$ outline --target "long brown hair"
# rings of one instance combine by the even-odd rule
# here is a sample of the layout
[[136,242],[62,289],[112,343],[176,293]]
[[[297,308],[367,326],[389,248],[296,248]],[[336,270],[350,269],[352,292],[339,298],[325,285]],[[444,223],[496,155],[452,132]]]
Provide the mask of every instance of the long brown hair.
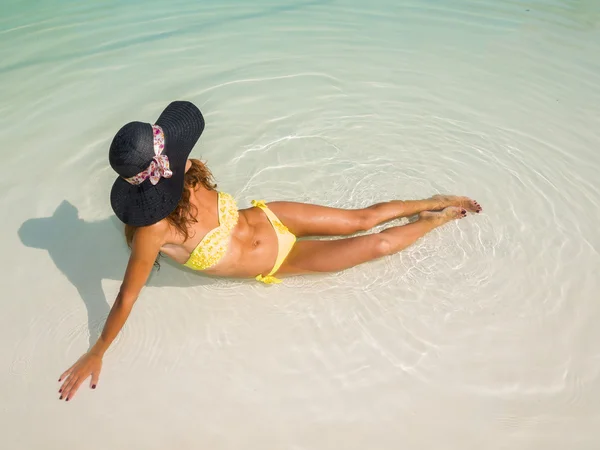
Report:
[[[197,222],[196,216],[197,208],[190,201],[191,194],[200,183],[208,190],[215,190],[217,186],[214,181],[212,174],[205,164],[196,159],[190,159],[191,165],[190,169],[185,173],[184,180],[184,187],[182,196],[176,208],[166,219],[175,229],[183,235],[184,239],[188,239],[190,225]],[[125,225],[125,236],[127,244],[130,248],[135,234],[139,227],[129,225]]]

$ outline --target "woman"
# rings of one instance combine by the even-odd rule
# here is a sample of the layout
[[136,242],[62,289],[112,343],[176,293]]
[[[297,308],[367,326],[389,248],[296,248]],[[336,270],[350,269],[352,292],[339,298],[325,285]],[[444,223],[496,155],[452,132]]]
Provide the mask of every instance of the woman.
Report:
[[[192,103],[179,101],[169,104],[154,125],[134,121],[126,125],[114,137],[109,154],[110,164],[119,176],[112,187],[111,204],[116,215],[125,225],[126,239],[132,251],[120,291],[112,307],[101,335],[96,344],[60,377],[60,399],[70,400],[83,382],[91,375],[91,388],[96,389],[104,354],[123,326],[160,252],[189,267],[215,276],[250,277],[267,284],[280,282],[275,276],[338,271],[402,250],[433,229],[451,220],[464,217],[467,211],[481,212],[478,203],[465,197],[439,196],[417,201],[388,201],[362,209],[348,210],[298,203],[252,201],[253,207],[239,211],[231,195],[217,191],[208,168],[201,161],[187,158],[204,129],[204,117]],[[295,240],[302,237],[350,235],[390,220],[418,214],[419,220],[404,226],[391,227],[379,233],[334,240]]]

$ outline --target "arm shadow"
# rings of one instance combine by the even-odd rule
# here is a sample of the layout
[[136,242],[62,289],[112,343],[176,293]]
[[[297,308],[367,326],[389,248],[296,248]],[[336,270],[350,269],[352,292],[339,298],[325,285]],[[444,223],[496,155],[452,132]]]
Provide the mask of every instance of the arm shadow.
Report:
[[[25,246],[47,251],[54,264],[77,290],[87,310],[90,347],[95,343],[100,334],[110,308],[103,292],[101,283],[103,279],[122,280],[129,256],[129,251],[124,241],[122,225],[115,216],[98,221],[90,222],[80,219],[77,208],[67,201],[63,201],[51,217],[35,218],[29,219],[22,224],[18,232],[19,238]],[[146,286],[165,287],[188,287],[215,284],[217,280],[179,266],[162,257],[160,271],[153,270]]]

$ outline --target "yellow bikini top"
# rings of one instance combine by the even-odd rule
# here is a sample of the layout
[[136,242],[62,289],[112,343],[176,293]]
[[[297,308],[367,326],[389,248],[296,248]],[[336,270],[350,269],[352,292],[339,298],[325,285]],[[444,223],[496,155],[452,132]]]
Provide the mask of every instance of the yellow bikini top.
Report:
[[188,260],[184,265],[195,270],[205,270],[217,264],[223,257],[227,251],[231,233],[238,221],[239,215],[238,209],[235,201],[232,196],[226,193],[218,192],[218,206],[219,226],[208,232],[192,252]]

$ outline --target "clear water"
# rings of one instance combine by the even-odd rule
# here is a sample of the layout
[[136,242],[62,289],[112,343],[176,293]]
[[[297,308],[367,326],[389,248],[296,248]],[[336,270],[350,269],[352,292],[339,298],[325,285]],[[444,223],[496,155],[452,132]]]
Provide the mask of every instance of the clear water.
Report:
[[[473,1],[310,0],[306,1],[101,1],[3,1],[0,19],[0,107],[2,240],[0,322],[0,417],[6,448],[31,449],[343,449],[596,449],[600,440],[599,222],[600,188],[600,4],[597,0]],[[243,208],[254,198],[298,200],[343,207],[360,207],[380,200],[422,198],[438,192],[471,195],[484,206],[485,213],[439,229],[403,253],[335,275],[292,279],[277,287],[201,277],[167,263],[151,279],[124,330],[107,356],[97,392],[83,387],[72,404],[57,402],[57,378],[98,335],[119,286],[128,254],[107,198],[114,175],[107,162],[107,148],[117,128],[131,120],[153,121],[173,99],[190,99],[204,111],[208,125],[193,155],[208,160],[221,189],[233,193]]]

